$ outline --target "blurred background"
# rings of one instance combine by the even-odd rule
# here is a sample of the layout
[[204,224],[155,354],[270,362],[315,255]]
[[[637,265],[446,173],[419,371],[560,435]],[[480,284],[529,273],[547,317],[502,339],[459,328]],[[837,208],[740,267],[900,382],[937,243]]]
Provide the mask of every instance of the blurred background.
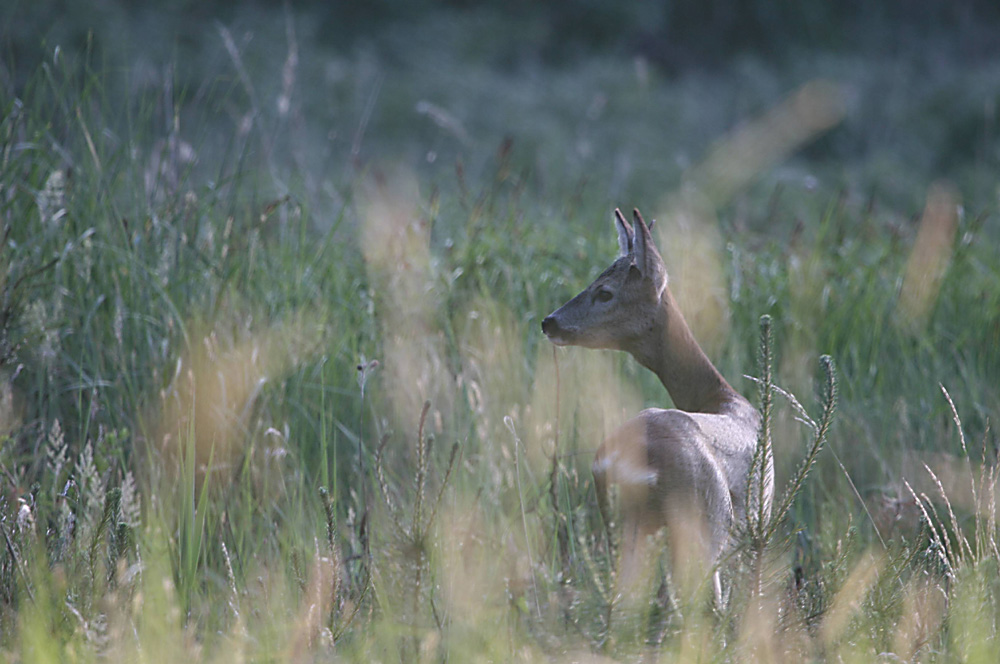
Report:
[[[508,135],[521,145],[518,154],[551,177],[574,182],[589,173],[616,197],[620,188],[671,187],[722,133],[762,112],[808,79],[830,78],[845,86],[847,109],[843,122],[797,154],[824,186],[877,196],[913,215],[910,182],[919,190],[935,177],[955,180],[972,200],[992,200],[997,192],[985,169],[998,161],[997,113],[999,8],[990,0],[854,2],[777,2],[730,0],[623,3],[582,0],[571,2],[486,1],[346,2],[76,2],[11,0],[0,11],[0,76],[6,90],[17,90],[54,50],[109,66],[109,94],[131,95],[169,85],[182,105],[196,106],[210,88],[242,87],[236,77],[248,75],[262,104],[279,98],[291,43],[298,49],[290,113],[305,126],[300,137],[313,169],[323,169],[347,156],[387,155],[417,163],[431,152],[450,166],[456,153],[477,164],[477,148]],[[245,72],[239,75],[230,64],[233,47],[242,55]],[[761,175],[795,180],[793,170]],[[366,127],[362,141],[355,140],[362,119]]]

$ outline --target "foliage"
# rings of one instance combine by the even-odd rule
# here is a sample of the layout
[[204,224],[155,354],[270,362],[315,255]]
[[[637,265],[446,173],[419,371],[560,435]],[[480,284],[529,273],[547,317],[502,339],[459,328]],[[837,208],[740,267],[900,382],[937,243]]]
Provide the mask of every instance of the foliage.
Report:
[[[748,134],[723,134],[738,117],[763,114],[776,99],[765,90],[797,86],[740,63],[717,84],[664,82],[613,57],[592,59],[571,70],[538,68],[525,77],[447,68],[442,56],[415,40],[409,60],[441,64],[433,76],[365,54],[328,61],[330,79],[314,78],[289,20],[276,84],[251,59],[270,60],[223,28],[216,29],[221,72],[202,86],[168,72],[129,89],[113,68],[55,50],[28,81],[0,91],[0,219],[3,223],[0,360],[0,654],[13,661],[121,659],[570,660],[588,657],[723,660],[989,660],[998,617],[994,433],[1000,365],[1000,300],[995,201],[978,186],[996,172],[993,139],[984,134],[980,160],[954,171],[957,186],[929,185],[918,159],[901,172],[864,160],[838,181],[822,155],[704,187],[711,166],[692,167],[678,156],[707,153],[706,163],[727,165]],[[540,340],[537,322],[607,262],[613,248],[610,201],[635,197],[660,207],[659,238],[680,301],[722,372],[748,393],[761,313],[767,330],[759,380],[780,490],[773,520],[760,515],[728,569],[729,602],[710,609],[705,596],[680,597],[664,564],[646,596],[624,598],[616,590],[614,547],[598,517],[588,463],[601,436],[645,404],[666,405],[666,395],[631,360],[608,353],[556,351]],[[314,115],[299,79],[324,80],[333,115]],[[838,110],[863,144],[873,110]],[[717,91],[751,74],[738,112]],[[305,120],[337,124],[321,141]],[[504,139],[511,117],[530,117]],[[819,386],[817,425],[808,397]],[[666,115],[683,128],[657,131]],[[454,28],[428,22],[450,40]],[[907,144],[910,156],[934,150]],[[680,193],[661,201],[668,182]]]

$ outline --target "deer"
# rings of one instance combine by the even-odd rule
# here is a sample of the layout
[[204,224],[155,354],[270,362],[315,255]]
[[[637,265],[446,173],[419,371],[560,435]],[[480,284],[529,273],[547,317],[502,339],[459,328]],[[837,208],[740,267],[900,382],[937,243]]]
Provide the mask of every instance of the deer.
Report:
[[749,514],[769,515],[774,486],[773,458],[763,459],[763,488],[749,478],[754,461],[761,419],[758,410],[726,381],[698,344],[670,290],[666,266],[638,209],[633,210],[634,229],[617,208],[614,213],[620,251],[618,258],[585,289],[541,321],[542,332],[554,345],[625,351],[658,376],[676,406],[672,409],[647,408],[609,434],[597,449],[592,467],[599,507],[606,526],[610,527],[609,485],[617,485],[622,529],[619,579],[633,577],[647,555],[645,545],[664,527],[674,542],[688,534],[675,532],[697,526],[696,537],[706,555],[717,606],[724,602],[718,564],[724,552],[734,544],[734,526],[745,522]]

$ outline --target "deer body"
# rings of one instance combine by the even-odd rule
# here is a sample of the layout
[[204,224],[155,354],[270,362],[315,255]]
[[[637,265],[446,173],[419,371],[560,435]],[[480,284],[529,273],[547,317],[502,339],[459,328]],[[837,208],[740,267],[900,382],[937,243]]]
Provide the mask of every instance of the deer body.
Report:
[[[623,571],[627,574],[646,556],[642,549],[647,537],[666,525],[672,530],[696,525],[710,566],[716,563],[730,541],[733,525],[745,519],[748,509],[757,510],[756,490],[748,497],[748,480],[761,418],[755,408],[723,378],[696,342],[668,287],[666,270],[647,226],[638,211],[634,211],[635,229],[615,210],[621,252],[619,258],[587,288],[541,322],[543,331],[554,344],[623,350],[633,355],[639,363],[656,373],[671,396],[676,409],[646,409],[611,433],[598,449],[592,466],[601,509],[606,511],[608,484],[618,485],[623,529]],[[773,492],[773,463],[765,462],[764,513],[768,513]],[[713,580],[718,600],[721,591],[717,572]]]

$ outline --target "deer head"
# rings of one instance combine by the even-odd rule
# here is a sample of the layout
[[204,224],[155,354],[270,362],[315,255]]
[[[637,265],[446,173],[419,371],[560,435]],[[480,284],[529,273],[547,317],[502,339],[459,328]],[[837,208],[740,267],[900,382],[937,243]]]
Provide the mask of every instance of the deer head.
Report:
[[634,351],[655,325],[662,297],[667,285],[667,274],[662,258],[653,243],[650,230],[638,210],[633,211],[635,227],[631,226],[617,208],[615,218],[621,255],[591,285],[542,321],[542,331],[555,345],[574,345],[592,348]]

